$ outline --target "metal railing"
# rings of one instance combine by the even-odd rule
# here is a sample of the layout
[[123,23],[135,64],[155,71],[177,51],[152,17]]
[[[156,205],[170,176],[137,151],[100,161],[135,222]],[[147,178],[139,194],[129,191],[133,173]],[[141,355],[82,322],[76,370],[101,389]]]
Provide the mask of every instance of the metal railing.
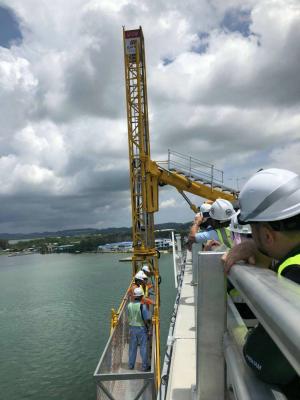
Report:
[[171,317],[166,346],[164,359],[161,376],[161,384],[159,390],[158,397],[157,395],[157,400],[163,400],[166,398],[168,387],[169,376],[171,365],[174,341],[174,333],[176,322],[177,315],[179,304],[181,293],[182,284],[183,280],[184,270],[182,269],[179,276],[177,276],[178,283],[177,290],[176,298],[174,304],[173,311]]
[[166,397],[168,388],[169,380],[169,376],[171,365],[174,341],[174,333],[181,292],[182,285],[183,281],[185,261],[184,254],[182,250],[181,235],[179,234],[175,234],[176,242],[176,246],[174,246],[174,268],[175,284],[175,288],[177,288],[177,292],[170,320],[170,324],[168,334],[163,364],[161,374],[161,384],[157,396],[157,400],[164,400]]
[[221,191],[233,194],[237,194],[237,190],[224,184],[224,175],[223,171],[218,169],[212,164],[207,163],[199,160],[193,157],[185,155],[175,151],[168,150],[168,159],[164,161],[155,161],[159,168],[170,174],[174,174],[181,175],[185,177],[191,181],[197,182],[207,187]]
[[[197,316],[197,373],[195,398],[201,400],[224,399],[230,395],[234,398],[243,400],[252,399],[283,399],[287,398],[277,389],[260,381],[246,364],[243,357],[242,350],[247,329],[232,301],[227,298],[223,267],[220,257],[222,253],[210,252],[198,252],[196,257],[194,251],[193,268],[197,270],[193,279],[197,279]],[[228,277],[240,294],[298,374],[300,376],[300,286],[284,278],[279,278],[272,271],[245,265],[234,265]],[[227,369],[227,383],[224,375]]]
[[189,178],[199,179],[206,183],[213,185],[214,184],[223,184],[223,171],[215,168],[214,165],[201,161],[193,157],[185,155],[175,151],[168,150],[168,170],[178,170],[185,173]]
[[276,274],[269,270],[247,266],[242,266],[236,265],[232,270],[229,276],[230,280],[239,291],[260,322],[296,371],[300,376],[300,285],[282,277],[278,278]]
[[142,365],[139,353],[137,355],[136,366],[135,370],[129,370],[128,365],[129,335],[129,327],[126,310],[128,301],[125,301],[119,315],[118,323],[112,332],[96,369],[94,375],[97,386],[97,400],[121,400],[126,399],[139,400],[151,400],[156,397],[155,378],[155,330],[153,330],[151,345],[149,340],[149,348],[152,349],[151,358],[151,370],[147,372],[142,371]]

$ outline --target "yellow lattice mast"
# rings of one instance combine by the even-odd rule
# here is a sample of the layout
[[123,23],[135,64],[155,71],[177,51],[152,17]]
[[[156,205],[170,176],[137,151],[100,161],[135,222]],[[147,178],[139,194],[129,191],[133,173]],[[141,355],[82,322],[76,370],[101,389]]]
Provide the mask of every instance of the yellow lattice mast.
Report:
[[[155,303],[152,321],[154,326],[156,339],[155,358],[156,388],[160,386],[160,350],[159,305],[160,301],[158,280],[159,272],[154,233],[154,212],[158,211],[158,184],[175,186],[181,194],[186,191],[211,200],[222,198],[234,200],[237,194],[232,191],[228,191],[223,185],[222,188],[215,186],[212,179],[210,184],[195,178],[194,181],[190,176],[185,176],[182,171],[166,170],[150,158],[150,149],[148,115],[146,71],[144,40],[142,28],[138,29],[128,30],[123,29],[124,56],[125,70],[126,94],[128,132],[130,179],[132,214],[132,226],[133,246],[132,269],[133,276],[146,262],[155,275]],[[118,313],[113,312],[112,323],[112,329],[116,326],[118,319]],[[192,210],[196,210],[195,206],[191,205]]]
[[132,215],[133,251],[133,275],[146,262],[154,273],[155,281],[155,303],[153,316],[152,320],[154,325],[156,340],[155,358],[156,382],[158,389],[160,382],[160,340],[159,317],[159,288],[158,281],[159,275],[154,233],[154,217],[153,213],[158,210],[158,191],[157,178],[151,175],[147,170],[150,160],[150,150],[148,116],[145,54],[142,27],[138,29],[132,30],[123,30],[125,73],[128,129],[129,157]]

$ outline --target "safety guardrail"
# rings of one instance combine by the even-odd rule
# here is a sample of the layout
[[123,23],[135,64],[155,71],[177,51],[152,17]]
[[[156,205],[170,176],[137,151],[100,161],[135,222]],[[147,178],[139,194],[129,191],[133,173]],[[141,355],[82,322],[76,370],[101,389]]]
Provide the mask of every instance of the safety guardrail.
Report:
[[139,354],[137,356],[137,368],[134,370],[129,370],[128,365],[129,333],[129,327],[126,309],[127,309],[128,299],[124,303],[119,315],[117,324],[110,336],[94,374],[97,386],[97,400],[121,400],[126,399],[139,400],[151,400],[156,397],[155,378],[155,330],[153,329],[150,349],[152,349],[151,358],[151,369],[148,373],[141,370],[141,362]]
[[[193,266],[197,287],[197,373],[195,399],[204,400],[223,399],[227,398],[230,390],[235,399],[286,399],[279,389],[266,384],[258,379],[244,361],[242,349],[247,329],[237,310],[231,300],[227,298],[224,270],[221,260],[222,253],[214,252],[198,252],[196,258],[194,251]],[[246,265],[234,265],[228,277],[231,282],[240,293],[253,312],[293,367],[300,376],[300,286],[284,278],[278,278],[273,271]]]
[[168,150],[168,170],[177,170],[184,172],[188,177],[193,178],[200,179],[204,181],[204,183],[215,184],[223,184],[223,171],[215,168],[214,165],[201,161],[193,157],[185,155],[175,151]]
[[181,237],[180,233],[175,235],[176,240],[176,244],[173,238],[173,246],[174,244],[173,253],[174,270],[175,284],[175,288],[177,288],[177,292],[170,320],[170,324],[168,334],[162,369],[161,374],[161,384],[157,396],[157,400],[161,400],[165,399],[167,393],[168,383],[168,378],[170,370],[173,350],[174,341],[173,337],[176,321],[179,302],[180,298],[183,279],[185,262],[182,250]]
[[167,393],[169,376],[171,365],[174,341],[174,336],[173,338],[175,328],[177,315],[179,304],[181,293],[182,284],[183,280],[184,270],[182,269],[180,274],[181,275],[177,276],[178,281],[177,292],[174,304],[173,310],[170,321],[170,325],[168,333],[167,342],[166,346],[164,359],[161,376],[161,383],[157,397],[157,400],[165,400]]
[[260,268],[255,268],[251,266],[243,266],[237,265],[232,268],[229,278],[242,295],[249,306],[282,352],[300,376],[300,286],[293,282],[282,277],[278,278],[276,274],[272,271]]

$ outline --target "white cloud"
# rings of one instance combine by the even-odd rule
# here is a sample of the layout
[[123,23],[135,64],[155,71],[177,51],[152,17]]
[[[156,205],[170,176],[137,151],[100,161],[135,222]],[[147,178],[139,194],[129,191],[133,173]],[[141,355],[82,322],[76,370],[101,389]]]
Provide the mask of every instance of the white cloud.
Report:
[[169,199],[166,200],[162,201],[161,201],[160,205],[160,209],[168,208],[172,208],[176,207],[176,200],[173,198]]
[[300,147],[300,142],[292,142],[283,146],[272,151],[270,155],[270,167],[275,167],[280,168],[289,169],[299,174],[300,174],[300,165],[299,161]]
[[9,50],[0,47],[0,81],[2,89],[4,93],[8,93],[16,90],[25,91],[29,90],[33,88],[38,84],[37,80],[33,76],[30,70],[30,63],[26,59],[19,57],[14,56]]
[[8,156],[0,158],[0,173],[2,184],[0,188],[0,193],[4,195],[4,199],[9,196],[18,194],[18,193],[35,196],[43,192],[47,192],[50,194],[55,192],[55,177],[52,170],[33,164],[24,164],[19,162],[15,156]]
[[[12,7],[19,19],[24,41],[8,49],[0,48],[0,109],[1,115],[0,140],[0,189],[1,203],[6,202],[0,213],[0,230],[45,229],[61,226],[116,226],[130,224],[127,134],[122,39],[122,24],[131,29],[143,25],[146,45],[151,146],[153,158],[165,159],[169,148],[209,161],[232,176],[248,176],[258,167],[282,165],[296,170],[300,135],[300,84],[298,68],[300,60],[300,6],[298,0],[212,0],[189,0],[185,2],[174,0],[158,0],[149,2],[96,0],[40,1],[1,0],[0,4]],[[184,201],[171,189],[161,189],[161,212],[157,220],[184,220],[193,216]],[[251,36],[222,26],[225,14],[228,18],[245,18]]]

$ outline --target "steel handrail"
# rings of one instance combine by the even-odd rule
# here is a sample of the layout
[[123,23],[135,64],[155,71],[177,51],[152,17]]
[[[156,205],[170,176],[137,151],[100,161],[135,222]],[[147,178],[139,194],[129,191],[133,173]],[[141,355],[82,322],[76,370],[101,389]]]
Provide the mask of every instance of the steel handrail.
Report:
[[[247,329],[231,299],[227,299],[227,322],[222,333],[222,318],[215,312],[223,307],[223,301],[226,294],[226,286],[221,282],[224,275],[220,254],[213,252],[198,252],[195,247],[193,254],[193,267],[197,269],[197,275],[193,275],[193,281],[198,287],[198,295],[196,300],[198,316],[202,317],[197,319],[197,341],[198,345],[197,362],[197,374],[196,393],[213,393],[216,385],[211,382],[218,382],[222,379],[223,373],[220,369],[220,359],[216,359],[217,351],[221,342],[223,342],[223,353],[227,366],[229,383],[233,389],[236,399],[286,399],[285,395],[277,388],[260,381],[253,372],[244,359],[242,351]],[[234,265],[229,273],[228,278],[235,287],[287,359],[300,376],[300,286],[292,281],[276,275],[273,271],[246,265]],[[211,278],[210,274],[214,274],[213,279],[214,284],[210,284]],[[213,349],[211,355],[207,349]],[[210,314],[204,316],[208,309]],[[215,335],[217,329],[219,334]]]
[[[210,163],[206,163],[208,162],[201,161],[193,157],[185,155],[179,152],[171,150],[169,150],[170,155],[172,155],[172,154],[178,157],[179,158],[185,159],[187,160],[192,159],[190,160],[194,161],[200,165],[207,166],[207,167],[211,167],[213,165]],[[221,170],[217,170],[220,171],[221,173]]]
[[278,278],[274,272],[265,269],[248,266],[235,265],[232,268],[228,278],[240,293],[253,312],[293,367],[300,376],[300,286],[297,284],[283,277]]
[[[217,172],[219,171],[215,169],[210,167],[207,167],[209,172],[204,171],[197,168],[199,166],[188,166],[182,162],[173,160],[171,159],[169,163],[170,167],[173,165],[176,166],[180,166],[180,167],[185,169],[185,170],[193,172],[201,175],[205,175],[209,177],[213,176],[211,175],[215,176],[215,172]],[[222,184],[223,182],[223,177],[220,170],[220,173],[222,177],[220,178],[217,177],[215,180],[219,180]],[[212,173],[213,170],[213,175]]]

